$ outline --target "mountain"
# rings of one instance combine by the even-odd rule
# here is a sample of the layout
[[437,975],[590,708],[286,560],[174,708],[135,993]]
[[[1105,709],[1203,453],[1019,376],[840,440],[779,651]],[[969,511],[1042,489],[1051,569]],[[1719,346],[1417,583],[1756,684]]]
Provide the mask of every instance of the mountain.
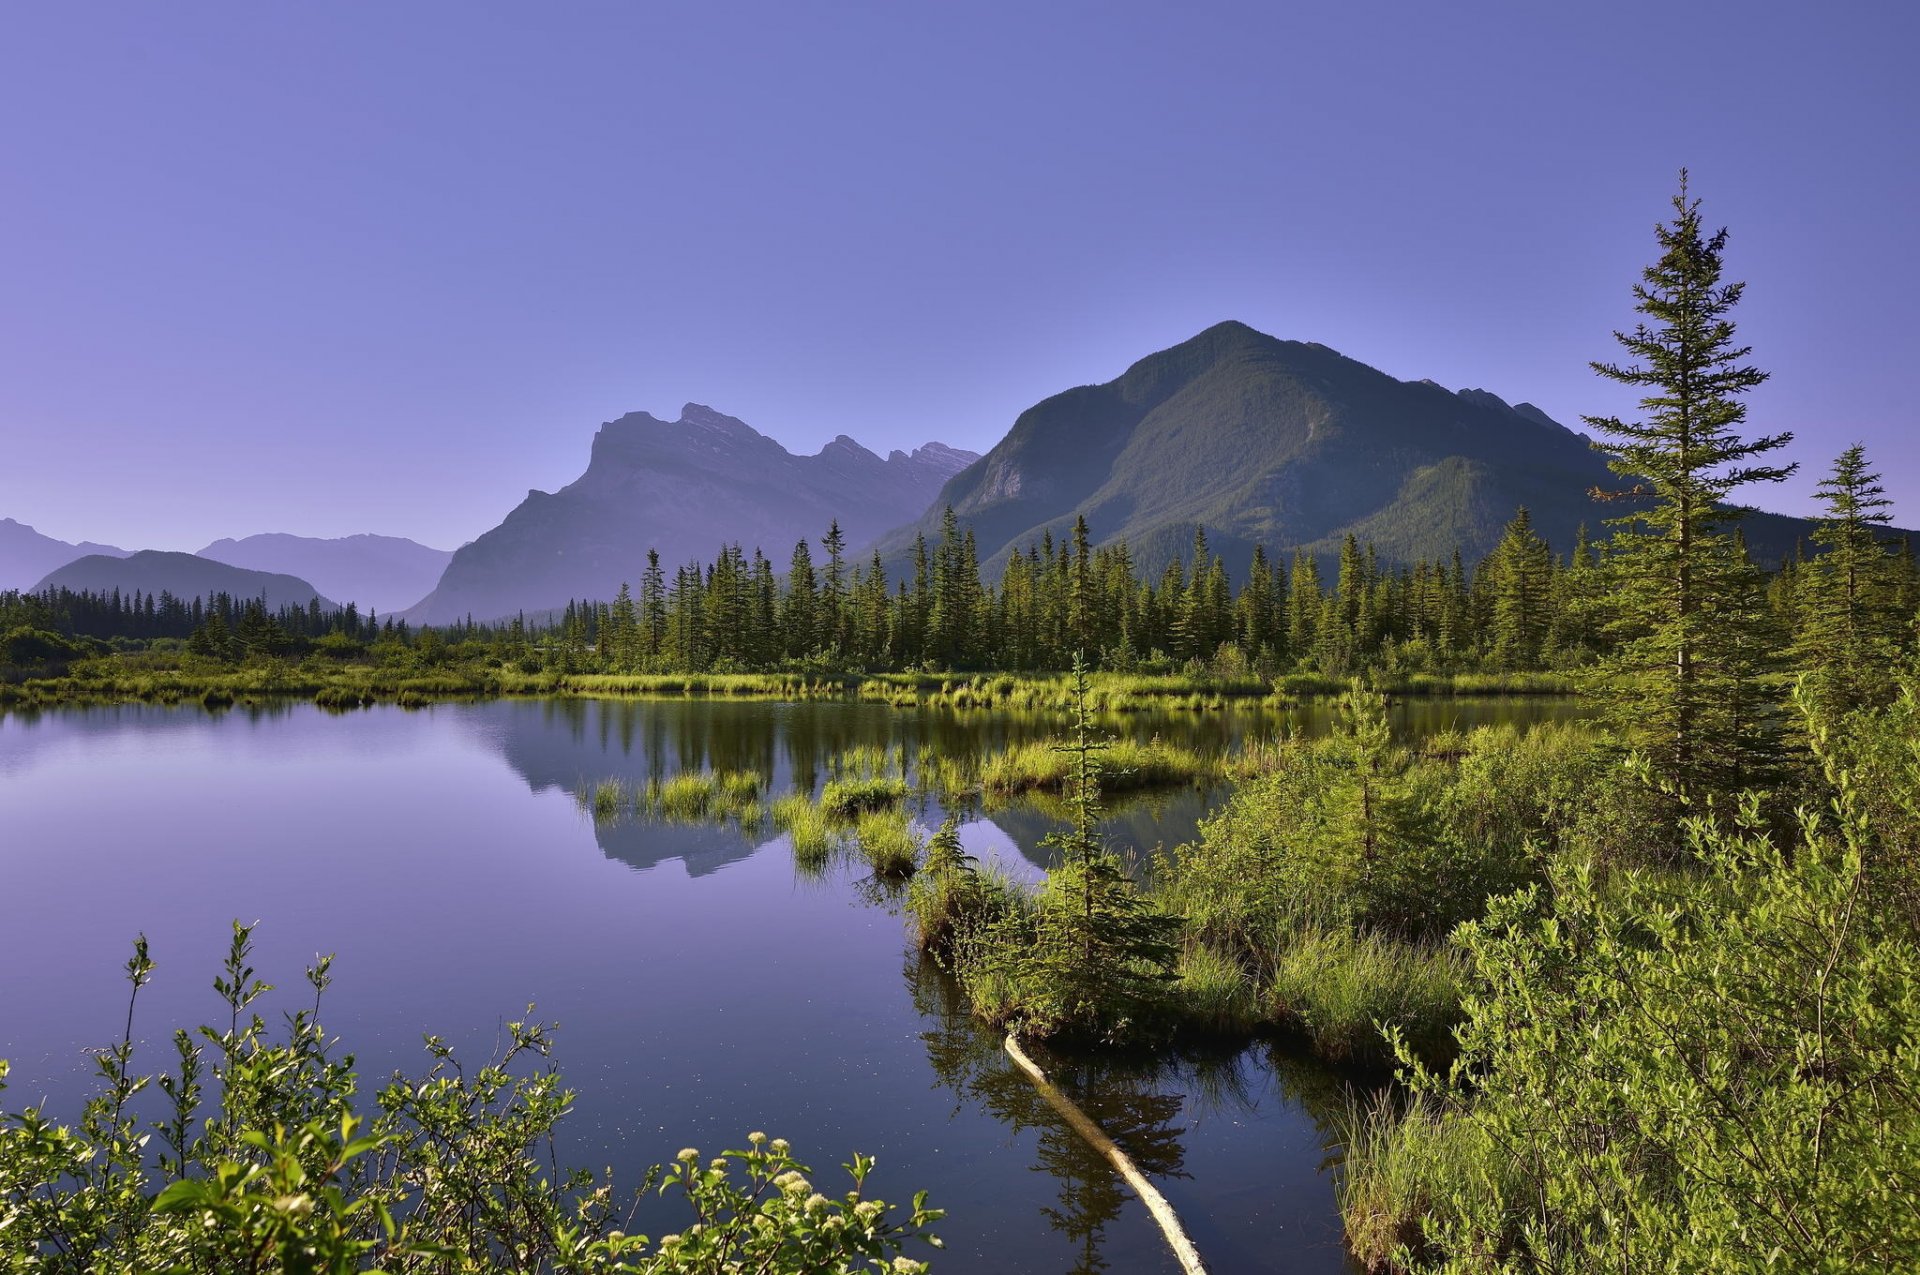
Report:
[[33,589],[64,588],[77,592],[166,593],[185,599],[225,592],[237,599],[263,598],[270,611],[285,605],[308,606],[317,596],[324,610],[336,609],[336,604],[318,593],[312,585],[294,576],[243,569],[187,553],[145,550],[122,557],[88,555],[62,566],[40,580]]
[[128,551],[113,546],[90,543],[70,544],[39,533],[32,527],[6,517],[0,520],[0,591],[28,589],[50,572],[78,558],[90,555],[124,557]]
[[362,612],[372,609],[383,615],[412,606],[432,591],[453,555],[451,551],[430,548],[404,538],[367,534],[335,538],[312,538],[280,533],[217,540],[197,552],[199,556],[242,568],[296,576],[309,582],[325,596],[357,603]]
[[[1009,553],[1051,532],[1057,542],[1083,514],[1096,545],[1125,537],[1138,565],[1151,576],[1189,548],[1197,524],[1241,579],[1257,542],[1275,554],[1303,550],[1330,559],[1349,532],[1394,562],[1447,557],[1457,548],[1471,564],[1490,550],[1519,505],[1529,506],[1536,529],[1562,554],[1569,552],[1582,522],[1599,538],[1603,520],[1625,510],[1590,499],[1590,491],[1624,486],[1585,436],[1564,427],[1530,404],[1511,405],[1487,390],[1450,391],[1430,381],[1403,382],[1320,344],[1278,339],[1228,321],[1136,363],[1113,382],[1067,390],[1023,412],[1001,443],[950,481],[922,517],[882,538],[880,549],[891,564],[905,560],[917,533],[937,540],[945,505],[975,532],[986,577],[996,579]],[[1761,561],[1778,561],[1811,529],[1807,520],[1754,513],[1743,522],[1750,546]]]
[[496,527],[455,552],[435,591],[403,616],[417,623],[448,623],[471,616],[478,621],[549,610],[577,597],[611,599],[623,581],[638,589],[649,548],[658,549],[666,572],[690,560],[709,561],[725,542],[763,550],[783,574],[796,541],[817,541],[838,518],[850,552],[926,509],[945,481],[979,458],[935,442],[882,458],[842,434],[813,456],[797,456],[738,420],[691,402],[672,423],[638,411],[602,425],[594,438],[588,465],[582,476],[556,493],[534,491]]

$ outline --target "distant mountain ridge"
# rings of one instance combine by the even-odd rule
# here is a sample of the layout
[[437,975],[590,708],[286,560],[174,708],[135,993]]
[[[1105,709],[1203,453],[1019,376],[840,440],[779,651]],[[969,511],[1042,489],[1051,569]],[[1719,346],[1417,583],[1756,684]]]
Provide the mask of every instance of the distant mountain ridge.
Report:
[[87,542],[72,544],[39,533],[32,527],[10,518],[0,518],[0,590],[27,590],[51,572],[71,561],[90,555],[125,557],[128,551],[114,546]]
[[453,555],[452,551],[431,548],[406,538],[369,534],[332,538],[305,537],[284,533],[264,533],[237,539],[218,539],[197,552],[199,556],[243,568],[298,577],[328,597],[356,604],[363,615],[371,610],[383,615],[413,606],[432,591]]
[[489,619],[548,610],[580,597],[610,599],[623,581],[638,588],[649,548],[657,549],[667,572],[690,560],[710,561],[725,542],[763,550],[783,574],[797,540],[817,541],[837,518],[851,551],[925,510],[947,480],[979,457],[933,441],[909,453],[895,450],[883,458],[842,434],[813,456],[796,455],[743,422],[697,403],[687,403],[675,422],[637,411],[602,425],[595,435],[586,472],[554,494],[535,490],[496,527],[456,551],[432,593],[402,617],[422,624]]
[[306,607],[317,597],[323,610],[337,609],[337,604],[319,593],[309,582],[289,575],[248,570],[187,553],[145,550],[122,557],[90,555],[63,565],[40,580],[32,591],[63,588],[75,592],[110,593],[117,589],[124,597],[135,592],[154,595],[166,592],[185,600],[224,592],[239,601],[261,598],[270,611],[286,606]]
[[[1444,558],[1458,549],[1470,564],[1489,552],[1520,505],[1529,507],[1536,528],[1564,556],[1582,523],[1599,539],[1605,519],[1625,512],[1588,494],[1624,485],[1589,441],[1530,404],[1512,405],[1485,389],[1450,391],[1430,381],[1403,382],[1320,344],[1281,340],[1228,321],[1134,364],[1112,382],[1067,390],[1023,411],[1001,443],[949,481],[923,517],[886,535],[879,546],[890,563],[904,562],[916,533],[934,540],[946,505],[975,533],[985,574],[996,579],[1009,554],[1050,533],[1057,542],[1083,514],[1096,545],[1126,539],[1137,565],[1151,576],[1188,549],[1198,525],[1241,579],[1256,543],[1279,555],[1298,549],[1329,559],[1349,532],[1394,562]],[[1756,512],[1742,523],[1751,549],[1762,562],[1777,561],[1810,533],[1809,520]]]

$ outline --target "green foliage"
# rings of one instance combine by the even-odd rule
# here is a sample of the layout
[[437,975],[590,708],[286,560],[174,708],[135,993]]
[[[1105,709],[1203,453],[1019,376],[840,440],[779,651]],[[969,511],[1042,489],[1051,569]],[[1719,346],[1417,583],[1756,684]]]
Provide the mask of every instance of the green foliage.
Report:
[[[1431,1260],[1412,1263],[1432,1270],[1875,1271],[1913,1268],[1920,1256],[1920,953],[1906,924],[1873,905],[1868,863],[1876,851],[1853,777],[1832,768],[1833,809],[1802,812],[1791,853],[1759,831],[1752,801],[1735,829],[1694,819],[1687,825],[1696,871],[1622,873],[1605,886],[1581,863],[1556,864],[1547,890],[1535,887],[1498,901],[1461,938],[1476,968],[1458,1062],[1445,1077],[1414,1069],[1415,1085],[1445,1122],[1468,1126],[1441,1136],[1501,1148],[1509,1163],[1500,1174],[1424,1180]],[[1356,1173],[1372,1173],[1363,1143]]]
[[1697,200],[1689,200],[1684,171],[1671,223],[1656,228],[1661,254],[1633,290],[1643,319],[1631,333],[1616,334],[1633,363],[1592,365],[1602,377],[1645,390],[1643,423],[1589,416],[1614,471],[1636,485],[1623,496],[1649,504],[1613,521],[1618,530],[1605,563],[1615,602],[1608,628],[1618,645],[1594,683],[1616,729],[1644,752],[1665,784],[1698,804],[1778,775],[1778,687],[1769,683],[1785,638],[1772,630],[1759,575],[1730,529],[1739,512],[1726,502],[1743,485],[1784,480],[1795,468],[1757,462],[1792,439],[1786,433],[1745,440],[1736,432],[1747,414],[1742,396],[1768,378],[1745,361],[1751,349],[1736,344],[1730,317],[1745,285],[1721,283],[1727,232],[1705,233]]
[[906,799],[909,790],[906,781],[896,776],[876,776],[861,778],[853,777],[829,780],[824,786],[820,798],[820,808],[832,818],[851,819],[863,813],[884,810],[898,805]]
[[1265,991],[1267,1018],[1301,1032],[1318,1057],[1339,1064],[1375,1068],[1394,1060],[1389,1033],[1397,1033],[1414,1055],[1429,1063],[1442,1063],[1454,1055],[1451,1030],[1458,1021],[1466,974],[1458,954],[1442,944],[1398,940],[1375,933],[1305,927],[1291,933],[1272,958]]
[[[150,1078],[133,1070],[133,1008],[154,970],[143,937],[127,967],[133,993],[123,1040],[99,1055],[101,1086],[74,1126],[58,1125],[36,1108],[0,1115],[0,1267],[50,1275],[98,1270],[297,1273],[513,1271],[693,1275],[734,1269],[786,1273],[925,1270],[899,1254],[910,1239],[939,1244],[925,1229],[942,1216],[917,1195],[905,1215],[862,1193],[873,1160],[857,1155],[848,1166],[853,1188],[837,1200],[818,1193],[784,1142],[753,1133],[748,1146],[706,1162],[691,1149],[644,1181],[684,1196],[693,1221],[657,1242],[628,1231],[611,1182],[550,1168],[548,1144],[573,1098],[549,1063],[550,1029],[533,1022],[511,1022],[501,1055],[470,1074],[437,1038],[427,1040],[433,1066],[421,1077],[395,1077],[365,1110],[350,1058],[340,1056],[316,1017],[330,961],[307,971],[313,1006],[287,1015],[284,1039],[271,1037],[255,1003],[272,990],[250,966],[250,929],[236,924],[227,961],[214,986],[227,1005],[227,1023],[175,1032],[176,1069]],[[151,1084],[167,1099],[165,1118],[150,1126],[134,1115],[129,1102]]]
[[[1460,921],[1477,916],[1486,897],[1520,883],[1536,871],[1544,809],[1571,781],[1555,778],[1580,750],[1564,732],[1517,736],[1495,731],[1475,732],[1460,760],[1423,760],[1391,741],[1381,696],[1354,691],[1340,701],[1335,733],[1320,740],[1283,740],[1262,763],[1270,771],[1244,784],[1217,814],[1202,822],[1200,839],[1164,860],[1159,873],[1161,893],[1199,933],[1254,953],[1266,953],[1295,927],[1368,928],[1408,937],[1443,935]],[[1540,791],[1492,790],[1504,770],[1530,766],[1545,772],[1534,779]]]
[[1074,828],[1046,840],[1061,858],[1028,910],[1014,911],[976,935],[958,954],[958,973],[978,1013],[1034,1037],[1115,1041],[1160,1030],[1178,955],[1178,920],[1161,911],[1137,889],[1125,865],[1099,842],[1095,830],[1099,812],[1097,755],[1105,746],[1092,738],[1084,666],[1076,664],[1077,705],[1074,743],[1065,747],[1073,761]]
[[855,831],[858,846],[878,876],[897,879],[912,876],[915,872],[920,846],[907,815],[899,809],[862,813],[857,819]]

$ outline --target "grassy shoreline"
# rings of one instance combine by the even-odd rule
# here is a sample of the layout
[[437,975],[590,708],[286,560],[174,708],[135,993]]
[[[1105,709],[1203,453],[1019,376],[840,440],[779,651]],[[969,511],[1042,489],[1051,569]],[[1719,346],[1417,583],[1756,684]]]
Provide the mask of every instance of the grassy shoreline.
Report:
[[[297,665],[156,667],[110,659],[77,666],[66,675],[0,683],[0,708],[201,702],[213,708],[251,699],[309,699],[326,707],[342,709],[386,702],[415,707],[435,702],[512,697],[561,698],[777,700],[841,699],[913,707],[1050,710],[1069,708],[1072,694],[1065,675],[961,673],[809,674],[792,673],[674,674],[525,673],[505,668],[459,667],[440,669]],[[1090,706],[1095,712],[1214,711],[1250,704],[1290,704],[1345,694],[1356,679],[1292,673],[1273,680],[1176,675],[1095,674],[1092,678]],[[1377,689],[1396,697],[1561,696],[1577,693],[1573,680],[1563,674],[1404,674],[1376,679]]]

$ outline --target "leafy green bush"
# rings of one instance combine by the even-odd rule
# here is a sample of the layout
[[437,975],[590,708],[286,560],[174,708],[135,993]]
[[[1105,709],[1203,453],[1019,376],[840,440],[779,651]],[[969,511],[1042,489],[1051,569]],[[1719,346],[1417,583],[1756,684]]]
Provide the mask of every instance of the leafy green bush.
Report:
[[[423,1076],[393,1079],[364,1110],[350,1059],[337,1056],[316,1015],[329,976],[327,959],[307,972],[315,1007],[288,1015],[284,1040],[272,1039],[253,1005],[269,988],[249,965],[250,930],[237,924],[217,989],[228,1006],[228,1024],[175,1032],[176,1070],[154,1077],[135,1075],[131,1003],[126,1037],[99,1056],[102,1085],[74,1126],[58,1125],[36,1108],[0,1115],[0,1269],[65,1275],[101,1270],[342,1274],[349,1272],[576,1272],[582,1275],[676,1275],[741,1270],[787,1273],[925,1270],[899,1254],[910,1239],[939,1244],[926,1228],[942,1215],[918,1195],[905,1215],[862,1193],[873,1160],[856,1155],[848,1166],[853,1188],[837,1199],[818,1193],[784,1142],[750,1134],[749,1145],[704,1162],[693,1148],[647,1175],[641,1188],[683,1194],[692,1216],[688,1227],[655,1240],[628,1232],[611,1182],[582,1173],[556,1175],[548,1162],[549,1139],[573,1101],[550,1064],[547,1026],[512,1022],[501,1056],[469,1074],[438,1039],[428,1038],[432,1066]],[[131,1099],[152,1084],[165,1096],[167,1115],[151,1127],[132,1114]],[[154,969],[143,937],[127,967],[135,999]]]
[[[1414,1067],[1414,1085],[1448,1126],[1438,1136],[1499,1147],[1511,1163],[1499,1176],[1425,1179],[1427,1259],[1405,1252],[1397,1259],[1430,1270],[1880,1271],[1920,1269],[1920,949],[1903,917],[1874,905],[1869,866],[1876,841],[1855,783],[1828,762],[1835,803],[1827,815],[1803,810],[1790,852],[1761,830],[1758,799],[1745,802],[1737,825],[1697,818],[1687,825],[1697,867],[1690,872],[1617,872],[1604,885],[1586,863],[1559,862],[1547,883],[1494,902],[1485,920],[1462,931],[1477,989],[1466,999],[1460,1058],[1445,1076]],[[1366,1147],[1358,1148],[1358,1172],[1374,1173]]]

